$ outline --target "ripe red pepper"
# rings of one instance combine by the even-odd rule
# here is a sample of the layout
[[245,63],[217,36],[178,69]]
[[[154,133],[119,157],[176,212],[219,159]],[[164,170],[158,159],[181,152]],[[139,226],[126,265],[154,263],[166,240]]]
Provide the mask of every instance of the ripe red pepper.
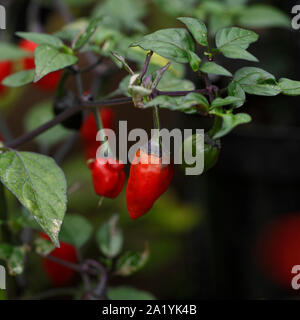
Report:
[[13,65],[11,61],[1,61],[0,64],[0,95],[2,95],[4,93],[7,88],[1,84],[4,79],[12,73],[13,69]]
[[[59,70],[48,74],[36,83],[34,84],[38,87],[46,91],[52,91],[56,89],[60,79],[62,72],[63,71]],[[19,46],[22,49],[32,54],[30,57],[27,57],[23,59],[23,69],[26,70],[34,69],[35,67],[35,63],[33,53],[35,49],[38,45],[35,43],[24,39],[20,41]]]
[[[44,269],[54,286],[59,287],[69,284],[71,280],[75,277],[76,271],[73,270],[58,263],[51,261],[46,258],[42,259]],[[60,259],[68,262],[77,263],[78,259],[75,247],[67,243],[60,242],[60,248],[56,248],[51,252],[50,256],[56,257]],[[46,234],[42,233],[40,235],[45,239],[50,240]]]
[[300,241],[300,214],[289,214],[271,223],[262,233],[257,244],[257,253],[258,251],[257,259],[266,275],[278,285],[287,289],[292,289],[291,282],[294,276],[296,275],[291,272],[293,267],[296,265],[300,265],[300,251],[299,247]]
[[147,213],[152,207],[154,203],[168,188],[174,173],[174,167],[170,164],[162,164],[162,158],[158,155],[150,154],[141,148],[136,154],[134,161],[132,163],[130,170],[130,174],[127,186],[126,193],[127,206],[129,213],[131,219],[136,219]]
[[115,198],[119,195],[123,188],[125,180],[124,165],[117,160],[110,158],[98,158],[93,161],[89,166],[92,172],[92,178],[95,192],[100,196],[111,198]]
[[[86,158],[91,159],[96,157],[96,153],[101,143],[98,141],[96,141],[96,138],[98,131],[94,117],[92,112],[86,118],[80,130],[80,136],[83,142],[85,150]],[[115,117],[114,111],[108,108],[103,108],[105,109],[101,109],[100,114],[104,128],[112,129]]]

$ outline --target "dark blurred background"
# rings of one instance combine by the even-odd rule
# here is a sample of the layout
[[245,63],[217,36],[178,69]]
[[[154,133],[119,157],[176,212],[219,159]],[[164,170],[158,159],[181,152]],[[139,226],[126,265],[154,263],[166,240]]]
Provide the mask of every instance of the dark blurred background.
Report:
[[[124,192],[117,202],[107,200],[97,209],[97,198],[92,195],[89,173],[85,165],[81,147],[78,143],[63,164],[70,186],[79,181],[82,187],[70,196],[68,212],[85,214],[95,225],[99,225],[114,212],[121,213],[121,225],[124,231],[126,249],[142,250],[145,242],[149,241],[151,252],[150,262],[141,272],[129,278],[113,280],[113,285],[128,284],[151,292],[159,299],[212,299],[216,298],[243,299],[296,298],[298,292],[282,287],[268,276],[261,266],[257,249],[261,232],[275,219],[291,213],[300,213],[300,107],[300,98],[283,96],[272,97],[248,96],[242,111],[250,114],[253,120],[251,124],[240,126],[222,140],[222,147],[218,163],[213,169],[201,176],[186,176],[178,166],[171,189],[157,202],[150,214],[138,221],[130,222],[126,209]],[[260,59],[259,64],[226,59],[217,61],[232,72],[243,66],[258,66],[275,75],[277,79],[281,77],[300,80],[300,31],[287,28],[255,28],[260,37],[259,41],[252,46],[250,51]],[[31,106],[52,97],[30,87],[14,93],[20,97],[12,105],[7,102],[2,110],[15,136],[24,133],[24,119]],[[210,122],[197,116],[190,116],[163,110],[161,114],[162,126],[170,128],[209,128]],[[115,106],[117,120],[129,120],[129,128],[142,127],[150,129],[152,125],[151,111],[141,111],[129,106]],[[162,28],[181,26],[177,20],[154,4],[150,4],[150,10],[145,20],[149,32]],[[16,20],[9,23],[16,30],[25,30],[26,17],[20,13],[26,10],[29,1],[18,0],[12,6],[15,14],[9,15]],[[298,1],[274,1],[250,1],[249,4],[260,3],[274,6],[292,18],[291,9]],[[62,22],[57,14],[45,7],[42,17],[47,20],[49,32],[56,30]],[[105,84],[108,92],[116,88],[122,77],[117,76]],[[42,276],[38,284],[36,278],[31,280],[33,288],[47,287],[47,282]],[[23,149],[40,150],[36,144],[29,143]],[[93,255],[95,250],[92,245],[84,251]],[[33,270],[39,262],[35,259],[32,265]],[[195,80],[188,70],[186,77]],[[222,85],[223,81],[217,78],[215,83]]]

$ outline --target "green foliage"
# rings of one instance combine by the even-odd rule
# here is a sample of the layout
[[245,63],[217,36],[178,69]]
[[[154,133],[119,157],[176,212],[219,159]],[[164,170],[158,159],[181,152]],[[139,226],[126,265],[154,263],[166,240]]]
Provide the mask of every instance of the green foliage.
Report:
[[174,60],[175,62],[184,63],[189,62],[188,53],[190,51],[195,51],[195,44],[192,38],[188,32],[184,29],[174,29],[165,29],[157,31],[151,34],[145,36],[138,41],[133,43],[131,46],[139,46],[145,50],[151,50],[164,57],[168,59]]
[[24,269],[24,260],[27,249],[25,246],[12,246],[11,244],[1,243],[0,246],[0,259],[5,261],[7,264],[8,270],[10,275],[15,276],[22,274]]
[[201,20],[197,19],[190,18],[186,17],[187,18],[183,17],[177,19],[179,20],[186,25],[188,29],[191,33],[196,41],[201,45],[207,47],[208,47],[207,30],[206,26]]
[[35,43],[39,45],[48,45],[56,48],[59,49],[63,48],[64,44],[63,43],[58,37],[51,35],[42,33],[28,32],[17,32],[16,35],[27,40]]
[[57,48],[47,44],[43,44],[38,46],[35,50],[35,75],[34,82],[38,81],[48,74],[52,72],[56,71],[75,64],[78,60],[78,58],[72,54],[62,52]]
[[145,249],[142,253],[136,252],[126,252],[118,259],[116,267],[116,274],[122,276],[129,276],[143,268],[147,262],[149,258],[149,249],[147,245],[146,245]]
[[281,92],[281,88],[277,84],[274,76],[271,74],[259,68],[253,67],[245,67],[238,70],[234,75],[234,79],[246,93],[250,94],[266,96],[273,96],[277,95]]
[[145,291],[139,290],[131,287],[125,286],[121,287],[112,287],[108,288],[107,295],[110,300],[155,300],[155,297],[151,294]]
[[77,51],[78,50],[80,49],[86,44],[96,31],[100,23],[101,19],[102,18],[97,17],[93,19],[92,19],[85,30],[83,32],[78,38],[75,42],[73,46],[73,49]]
[[[35,129],[41,125],[53,119],[54,117],[52,102],[50,101],[44,101],[33,107],[27,114],[25,118],[25,127],[28,132]],[[36,139],[37,143],[42,146],[46,145],[50,147],[54,145],[67,138],[71,134],[69,130],[66,129],[60,124],[40,135]]]
[[44,257],[48,255],[55,249],[55,245],[50,241],[39,236],[39,237],[36,238],[34,242],[36,252],[41,256],[45,256]]
[[39,224],[57,246],[58,244],[58,236],[66,209],[67,198],[66,195],[66,183],[64,175],[61,170],[52,159],[43,155],[29,152],[24,152],[8,151],[0,154],[0,181],[14,194],[24,207],[28,209],[33,215]]
[[231,72],[230,72],[223,67],[213,62],[206,62],[200,67],[200,71],[201,71],[208,74],[213,74],[227,76],[232,76]]
[[62,225],[59,240],[71,244],[78,248],[82,247],[90,238],[92,234],[93,229],[91,224],[87,219],[80,215],[70,214],[66,214]]
[[121,251],[122,250],[123,242],[123,236],[121,230],[117,227],[118,217],[117,215],[114,215],[109,221],[103,224],[97,233],[96,238],[99,247],[102,253],[106,256],[110,258],[116,257]]
[[2,84],[8,87],[18,87],[26,85],[33,82],[34,78],[34,70],[24,70],[26,71],[21,71],[13,74],[5,78],[2,82]]
[[15,45],[14,44],[2,42],[1,44],[0,42],[0,62],[3,60],[17,60],[22,58],[28,56],[28,53],[23,50],[22,50]]
[[145,105],[145,108],[150,107],[154,107],[152,106],[158,105],[162,108],[166,108],[172,111],[180,111],[189,114],[193,114],[198,112],[199,110],[203,112],[208,111],[209,106],[209,102],[207,100],[202,94],[198,93],[189,93],[188,95],[181,97],[158,96]]

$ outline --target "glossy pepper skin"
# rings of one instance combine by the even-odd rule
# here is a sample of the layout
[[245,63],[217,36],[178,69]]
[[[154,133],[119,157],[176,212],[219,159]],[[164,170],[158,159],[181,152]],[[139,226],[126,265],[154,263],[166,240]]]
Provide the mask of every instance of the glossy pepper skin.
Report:
[[117,160],[110,158],[96,158],[93,162],[89,164],[92,174],[92,178],[95,192],[97,195],[109,198],[115,198],[119,195],[123,188],[125,180],[124,164],[121,163]]
[[[96,153],[101,143],[95,140],[98,132],[96,124],[94,117],[91,112],[86,118],[83,123],[80,130],[80,136],[84,146],[85,151],[86,159],[91,159],[96,158]],[[112,130],[115,118],[115,114],[112,109],[104,108],[99,111],[102,121],[104,129],[105,128]]]
[[136,219],[147,213],[152,207],[154,203],[168,188],[174,174],[174,169],[172,165],[168,164],[169,165],[162,164],[162,158],[157,155],[149,154],[144,150],[140,149],[136,154],[135,158],[131,165],[129,178],[126,191],[127,208],[131,219]]
[[5,91],[7,88],[1,84],[4,79],[11,74],[13,70],[13,66],[12,62],[8,61],[1,61],[0,64],[0,95],[2,95]]
[[[35,85],[43,90],[48,91],[53,91],[57,88],[62,72],[63,71],[60,70],[50,73],[37,82]],[[26,70],[34,69],[35,67],[35,63],[33,54],[35,49],[38,45],[35,43],[24,39],[20,41],[19,46],[22,49],[32,54],[30,57],[27,57],[23,59],[23,69]]]
[[[75,271],[69,268],[55,262],[51,261],[44,257],[42,260],[44,270],[50,279],[52,283],[55,287],[61,287],[69,284],[76,275]],[[56,248],[51,252],[50,256],[56,257],[60,259],[68,262],[77,263],[78,259],[75,247],[67,243],[60,242],[60,248]],[[45,239],[50,240],[46,234],[42,233],[40,235]]]

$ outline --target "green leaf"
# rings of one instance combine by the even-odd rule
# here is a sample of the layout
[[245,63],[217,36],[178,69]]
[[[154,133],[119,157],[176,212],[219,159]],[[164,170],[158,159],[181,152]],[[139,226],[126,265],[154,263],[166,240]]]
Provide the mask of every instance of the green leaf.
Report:
[[[47,122],[53,119],[55,116],[53,112],[53,103],[50,101],[44,101],[30,109],[25,118],[25,127],[27,132],[31,131],[42,125]],[[48,130],[42,134],[38,136],[35,140],[42,146],[47,146],[51,147],[70,136],[71,134],[70,130],[65,129],[62,125],[59,124],[54,127]]]
[[300,95],[300,81],[291,80],[286,78],[281,78],[279,81],[279,87],[281,88],[282,92],[282,94],[292,96],[296,96]]
[[209,22],[209,29],[211,34],[214,35],[221,29],[233,25],[234,21],[233,22],[233,17],[230,15],[225,15],[223,11],[219,13],[217,12],[212,12],[210,13]]
[[201,61],[202,61],[200,57],[195,53],[191,51],[188,51],[188,55],[189,63],[191,67],[194,72],[198,71],[200,69]]
[[238,102],[232,104],[234,108],[238,108],[242,106],[245,103],[246,97],[245,91],[242,88],[236,81],[233,81],[229,84],[228,88],[228,92],[229,96],[232,96],[240,98],[241,100],[242,101]]
[[194,41],[188,31],[184,29],[172,28],[157,31],[151,34],[145,36],[141,39],[130,46],[133,47],[138,46],[145,50],[151,50],[164,57],[168,59],[173,60],[180,63],[185,63],[189,62],[188,55],[188,51],[195,51],[195,45]]
[[96,31],[99,26],[100,22],[102,18],[97,17],[93,19],[92,19],[87,27],[80,35],[75,43],[73,47],[73,49],[77,51],[83,47],[90,39]]
[[185,24],[197,42],[201,45],[207,47],[208,45],[207,33],[207,29],[205,23],[198,19],[186,17],[180,17],[182,18],[178,18],[178,20]]
[[8,269],[10,275],[15,276],[22,274],[24,270],[24,260],[27,249],[25,246],[21,246],[15,247],[9,244],[4,243],[0,243],[0,259],[4,260],[7,264]]
[[200,71],[204,72],[204,73],[220,75],[227,76],[232,76],[232,74],[227,70],[223,67],[213,62],[206,62],[200,67]]
[[130,287],[126,286],[121,286],[123,287],[109,287],[107,291],[107,295],[110,300],[132,300],[130,301],[137,300],[155,300],[155,297],[150,293]]
[[158,105],[162,108],[165,108],[174,111],[178,111],[183,112],[189,114],[193,114],[202,111],[207,112],[209,108],[209,103],[203,95],[199,93],[189,93],[188,95],[181,97],[159,96],[155,98],[145,105],[145,108],[154,106]]
[[97,241],[100,249],[104,255],[110,258],[112,258],[116,256],[121,252],[123,244],[123,236],[121,230],[117,227],[117,223],[119,218],[118,215],[114,215],[108,222],[103,224],[99,230],[96,236]]
[[0,154],[0,181],[14,194],[24,207],[28,209],[33,215],[39,224],[57,246],[59,245],[58,236],[60,229],[66,210],[67,198],[66,194],[67,188],[66,181],[63,172],[56,164],[53,159],[39,154],[28,152],[7,151]]
[[7,43],[0,43],[0,61],[5,60],[10,60],[10,61],[14,60],[18,60],[29,55],[28,52],[25,51],[21,49],[17,46],[13,44]]
[[235,27],[231,27],[229,28],[224,28],[218,31],[216,35],[216,44],[218,49],[221,49],[227,46],[237,46],[244,49],[247,49],[251,43],[255,42],[258,40],[258,36],[255,32]]
[[143,268],[147,262],[149,257],[149,249],[147,245],[142,253],[134,252],[127,252],[125,253],[118,259],[116,267],[116,274],[118,275],[125,276],[129,276]]
[[26,71],[21,71],[13,74],[5,78],[2,82],[2,84],[8,87],[18,87],[26,85],[33,82],[34,78],[34,70],[24,70]]
[[261,4],[254,5],[247,7],[247,9],[242,11],[241,15],[238,18],[238,23],[246,27],[253,28],[276,27],[285,27],[290,28],[291,23],[289,17],[285,14],[279,10],[277,8]]
[[246,93],[251,94],[266,96],[273,96],[278,95],[281,91],[281,89],[276,83],[275,77],[271,74],[259,68],[251,67],[245,67],[238,70],[235,74],[234,79],[241,87]]
[[39,237],[36,238],[34,242],[35,246],[35,249],[36,253],[42,256],[47,256],[55,249],[55,245],[50,241],[39,236]]
[[218,31],[216,35],[216,44],[218,49],[228,58],[241,59],[252,61],[258,61],[253,55],[246,51],[250,44],[258,40],[258,36],[255,32],[235,27],[231,27],[229,28],[224,28]]
[[67,214],[62,225],[60,235],[60,241],[62,241],[73,245],[78,248],[82,247],[90,238],[92,233],[93,229],[90,223],[87,219],[80,215],[71,214]]
[[236,103],[241,103],[242,101],[243,100],[237,97],[231,96],[229,96],[225,98],[218,98],[214,99],[211,105],[212,110],[214,108],[215,108],[227,105],[230,105]]
[[42,33],[28,32],[17,32],[16,35],[20,37],[35,43],[39,45],[49,45],[58,49],[62,48],[64,45],[62,41],[58,37],[51,35]]
[[35,50],[35,65],[36,65],[34,82],[36,82],[51,72],[59,70],[71,65],[75,64],[79,59],[75,56],[70,54],[62,53],[54,47],[47,45],[39,45]]
[[246,50],[237,46],[233,46],[227,45],[229,46],[226,46],[219,50],[223,53],[223,54],[225,57],[233,59],[241,59],[254,62],[258,62],[258,59],[253,55]]
[[218,121],[213,131],[212,138],[214,139],[218,139],[226,135],[238,125],[247,123],[251,121],[251,117],[247,114],[243,113],[236,114],[228,113],[223,113],[222,110],[217,110],[210,113],[215,115],[223,121]]

